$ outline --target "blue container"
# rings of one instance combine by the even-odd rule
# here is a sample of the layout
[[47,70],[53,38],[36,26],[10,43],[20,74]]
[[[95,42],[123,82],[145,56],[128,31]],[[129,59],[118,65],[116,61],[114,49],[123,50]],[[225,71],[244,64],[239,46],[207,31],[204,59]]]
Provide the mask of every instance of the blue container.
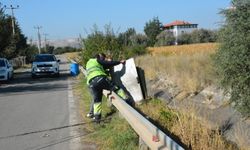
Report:
[[77,76],[79,73],[79,65],[76,63],[71,63],[71,65],[70,69],[71,67],[70,72],[72,76]]

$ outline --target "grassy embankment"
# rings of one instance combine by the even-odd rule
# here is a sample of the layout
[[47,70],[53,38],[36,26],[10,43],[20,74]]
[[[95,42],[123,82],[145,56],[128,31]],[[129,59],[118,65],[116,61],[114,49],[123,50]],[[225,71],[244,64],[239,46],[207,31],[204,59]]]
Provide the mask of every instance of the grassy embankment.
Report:
[[[181,89],[187,93],[192,93],[198,91],[208,85],[216,82],[216,75],[213,70],[210,55],[214,53],[218,45],[219,44],[194,44],[196,45],[163,47],[155,48],[149,48],[151,55],[147,55],[136,58],[137,64],[145,70],[146,78],[149,79],[161,78],[162,76],[166,76],[176,83],[176,84],[184,89]],[[229,144],[223,140],[219,130],[214,130],[212,131],[206,126],[207,122],[196,117],[194,108],[188,108],[185,110],[175,110],[168,108],[166,104],[159,100],[150,100],[145,103],[136,107],[143,113],[148,116],[164,130],[169,132],[170,134],[178,137],[182,142],[193,150],[222,149],[226,149],[230,150],[235,148],[234,146]],[[93,124],[88,125],[86,128],[91,131],[96,131],[85,139],[89,142],[95,141],[99,145],[99,149],[138,149],[138,138],[126,121],[118,117],[117,113],[114,113],[109,123],[105,123],[104,126],[93,126]],[[84,80],[80,78],[81,82],[77,88],[79,92],[80,89],[81,97],[82,116],[87,120],[85,116],[89,108],[90,98],[87,87]],[[103,103],[104,108],[103,115],[107,116],[111,110],[107,108],[105,103]]]
[[[104,121],[100,125],[96,125],[93,123],[88,124],[84,127],[90,132],[94,132],[88,136],[83,139],[85,140],[83,141],[97,144],[99,150],[134,150],[138,149],[138,138],[134,131],[133,130],[126,121],[125,119],[119,117],[119,114],[109,107],[108,106],[107,101],[104,97],[103,100],[103,104],[102,102],[103,109],[102,113]],[[85,121],[91,121],[91,119],[87,118],[86,115],[88,112],[90,105],[91,96],[90,95],[84,77],[79,77],[79,82],[75,89],[76,94],[79,95],[80,99],[80,112]]]
[[[138,149],[138,138],[134,131],[133,130],[126,121],[125,119],[120,118],[118,113],[108,106],[107,100],[103,97],[103,104],[102,102],[103,109],[102,113],[104,121],[101,125],[96,125],[93,123],[86,124],[84,127],[90,134],[83,139],[85,143],[86,142],[97,144],[98,149],[101,150],[134,150]],[[81,74],[78,78],[78,83],[74,88],[74,95],[78,96],[80,100],[80,110],[79,110],[82,117],[85,122],[91,122],[92,120],[86,117],[87,112],[88,113],[90,105],[91,100],[91,96],[88,90],[85,77]],[[68,59],[74,60],[78,62],[80,61],[80,54],[77,52],[73,53],[67,53],[65,54]]]
[[[148,80],[153,79],[169,78],[175,85],[179,87],[184,95],[188,95],[192,93],[197,93],[205,87],[217,82],[217,77],[212,64],[211,55],[215,53],[218,46],[218,44],[206,43],[208,44],[199,44],[176,46],[159,47],[153,48],[148,48],[151,54],[136,58],[136,63],[145,70],[145,75]],[[218,129],[212,130],[207,126],[208,124],[206,120],[202,120],[195,115],[196,112],[194,107],[190,107],[182,110],[174,110],[167,107],[167,104],[159,100],[151,100],[138,107],[141,111],[153,120],[166,131],[169,131],[171,135],[177,136],[184,144],[194,150],[206,150],[223,149],[232,150],[237,148],[234,145],[230,144],[224,140]],[[186,98],[183,96],[182,100]],[[181,100],[177,99],[178,95],[175,100]]]

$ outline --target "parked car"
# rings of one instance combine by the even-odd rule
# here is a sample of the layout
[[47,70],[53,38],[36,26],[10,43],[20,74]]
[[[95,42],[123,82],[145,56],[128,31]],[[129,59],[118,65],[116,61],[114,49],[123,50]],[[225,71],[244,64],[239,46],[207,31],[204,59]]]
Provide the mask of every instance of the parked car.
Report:
[[47,75],[59,76],[59,64],[60,60],[57,60],[55,56],[56,55],[50,54],[38,54],[37,56],[36,54],[34,61],[33,60],[32,65],[31,72],[32,78],[34,78],[38,76]]
[[14,70],[13,67],[6,58],[0,58],[0,81],[7,81],[13,78],[14,72],[13,74]]

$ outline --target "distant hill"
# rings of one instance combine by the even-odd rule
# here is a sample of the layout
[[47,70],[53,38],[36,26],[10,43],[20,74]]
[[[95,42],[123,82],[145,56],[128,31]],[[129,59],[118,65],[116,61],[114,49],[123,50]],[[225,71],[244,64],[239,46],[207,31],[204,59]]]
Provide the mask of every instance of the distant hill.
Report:
[[[60,47],[65,47],[67,46],[76,48],[80,48],[81,46],[79,38],[71,38],[67,39],[62,39],[52,40],[48,40],[47,43],[48,44],[51,46],[54,46],[55,48]],[[33,45],[37,45],[38,41],[36,40],[37,41],[32,41],[32,43],[29,41],[28,43]],[[44,47],[45,44],[43,43],[45,43],[43,39],[41,42],[41,46]]]

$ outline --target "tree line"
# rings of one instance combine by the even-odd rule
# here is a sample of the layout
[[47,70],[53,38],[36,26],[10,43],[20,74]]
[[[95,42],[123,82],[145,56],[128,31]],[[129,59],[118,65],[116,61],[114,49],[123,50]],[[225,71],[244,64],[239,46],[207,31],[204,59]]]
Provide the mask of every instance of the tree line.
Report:
[[[86,63],[87,59],[92,56],[96,53],[101,52],[106,52],[111,54],[114,58],[121,57],[127,58],[132,57],[143,54],[147,53],[146,47],[159,46],[165,46],[172,45],[176,44],[176,38],[171,31],[164,30],[163,26],[158,17],[154,17],[154,18],[145,23],[144,29],[144,33],[137,33],[134,28],[129,28],[124,32],[119,33],[115,33],[113,28],[109,25],[105,25],[104,30],[100,30],[95,24],[91,30],[92,31],[83,41],[84,44],[82,56],[83,58],[83,63]],[[202,29],[197,29],[193,31],[194,32],[181,34],[178,38],[177,42],[179,45],[182,44],[205,43],[210,42],[216,42],[218,37],[218,31],[214,30]]]
[[[28,44],[27,42],[27,38],[22,32],[17,20],[14,17],[14,24],[15,34],[13,34],[12,20],[11,16],[5,13],[3,5],[0,2],[0,57],[5,57],[3,58],[11,59],[20,56],[26,56],[27,63],[28,62],[30,62],[33,58],[35,54],[38,54],[38,48],[36,45]],[[54,48],[56,47],[49,45],[44,46],[46,47],[41,48],[41,53],[61,54],[67,52],[71,52],[80,51],[79,49],[70,47],[62,47]]]
[[[98,30],[97,26],[93,27],[93,32],[87,36],[87,38],[83,39],[84,57],[83,61],[90,56],[95,51],[109,51],[109,53],[113,55],[114,58],[122,56],[126,58],[146,53],[146,47],[151,46],[161,46],[172,45],[175,39],[171,33],[166,33],[163,29],[162,23],[159,21],[158,17],[154,17],[153,19],[146,22],[144,29],[144,33],[137,33],[134,28],[129,28],[124,32],[117,34],[115,34],[111,26],[107,24],[104,28],[104,31]],[[34,55],[38,53],[38,48],[34,45],[27,44],[27,38],[22,32],[17,20],[14,17],[15,25],[15,34],[13,35],[12,31],[13,27],[11,22],[12,20],[11,16],[5,13],[2,4],[0,4],[0,57],[5,57],[9,59],[19,56],[26,56],[27,61],[31,60]],[[210,36],[214,32],[203,29],[197,31],[192,34],[186,34],[179,38],[179,44],[186,44],[204,42],[213,42],[215,36]],[[68,47],[62,47],[56,48],[47,44],[44,48],[41,48],[41,53],[49,53],[60,54],[66,52],[70,52],[79,51],[79,49]]]
[[15,27],[14,25],[15,33],[13,36],[12,29],[13,29],[12,24],[12,20],[11,16],[5,14],[2,4],[0,2],[0,57],[5,57],[9,59],[13,58],[20,55],[24,56],[27,54],[27,50],[28,46],[27,43],[27,39],[22,32],[17,21],[15,21]]

